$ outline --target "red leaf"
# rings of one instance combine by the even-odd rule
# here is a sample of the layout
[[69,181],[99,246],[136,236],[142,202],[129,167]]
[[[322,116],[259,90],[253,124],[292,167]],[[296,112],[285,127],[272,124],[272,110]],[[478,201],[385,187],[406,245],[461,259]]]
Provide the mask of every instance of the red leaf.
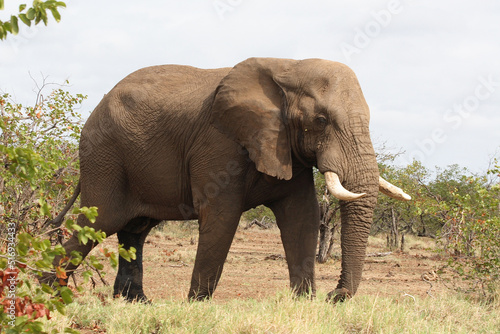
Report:
[[32,304],[32,308],[36,311],[36,316],[33,318],[36,319],[45,316],[46,316],[49,321],[51,319],[50,314],[50,310],[43,304]]
[[67,279],[67,275],[63,267],[58,266],[57,268],[56,266],[56,277],[62,279]]

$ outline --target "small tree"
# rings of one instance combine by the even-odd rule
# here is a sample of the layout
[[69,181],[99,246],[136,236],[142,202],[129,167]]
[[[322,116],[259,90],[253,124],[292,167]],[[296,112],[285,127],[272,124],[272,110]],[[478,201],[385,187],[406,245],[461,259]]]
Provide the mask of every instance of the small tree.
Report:
[[427,230],[427,213],[426,208],[428,204],[428,198],[425,194],[424,184],[429,181],[430,173],[418,160],[409,165],[404,167],[398,167],[388,163],[379,163],[379,169],[382,177],[399,186],[412,196],[412,200],[408,202],[398,201],[386,196],[379,196],[378,204],[374,211],[374,222],[372,228],[372,233],[375,234],[382,232],[387,234],[387,248],[394,249],[400,248],[400,240],[404,237],[404,233],[427,235],[429,233]]
[[[479,285],[483,293],[493,293],[498,287],[498,282],[500,278],[500,223],[500,183],[488,183],[487,176],[469,176],[463,178],[461,192],[457,186],[451,191],[449,200],[440,203],[435,207],[446,214],[446,221],[443,227],[441,242],[444,250],[450,252],[452,256],[449,263],[457,272],[461,276],[470,282],[473,289]],[[500,167],[496,161],[495,166],[488,171],[488,175],[500,175]]]
[[319,246],[318,250],[317,259],[317,263],[325,263],[331,255],[333,249],[335,233],[338,229],[340,225],[340,219],[338,215],[340,207],[338,199],[337,199],[328,192],[324,175],[320,173],[317,169],[314,169],[314,174],[316,191],[320,208]]
[[[75,110],[85,97],[81,95],[74,96],[60,89],[55,89],[45,99],[39,92],[35,106],[27,107],[12,102],[8,93],[0,96],[0,251],[0,257],[0,322],[7,333],[27,332],[38,333],[43,332],[42,323],[36,319],[43,317],[50,318],[50,313],[56,310],[64,314],[66,304],[71,303],[73,293],[66,285],[67,276],[65,268],[69,262],[76,264],[82,262],[82,256],[77,251],[67,255],[60,243],[66,236],[76,233],[82,243],[103,241],[106,235],[89,227],[79,227],[71,216],[63,226],[52,228],[46,224],[61,208],[73,191],[71,185],[77,183],[77,144],[81,127],[81,117]],[[60,280],[52,287],[45,284],[40,285],[33,281],[42,274],[52,274]],[[97,215],[97,208],[76,208],[72,214],[84,214],[92,223]],[[101,269],[103,265],[92,255],[87,261],[92,268]],[[134,250],[127,251],[120,248],[119,253],[129,260],[135,258]],[[113,253],[104,250],[105,255],[110,258],[115,268],[117,264],[117,256]],[[89,269],[83,273],[85,278],[90,277],[92,273]],[[53,262],[56,257],[60,257],[61,261],[54,266]]]

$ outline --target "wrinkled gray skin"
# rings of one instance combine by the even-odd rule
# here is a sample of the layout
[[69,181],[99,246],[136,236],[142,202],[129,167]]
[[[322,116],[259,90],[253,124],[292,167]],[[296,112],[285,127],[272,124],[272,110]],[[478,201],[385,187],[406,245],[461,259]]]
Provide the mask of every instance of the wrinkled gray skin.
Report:
[[[365,198],[341,203],[341,221],[342,271],[337,287],[328,295],[336,301],[355,294],[360,282],[373,210],[377,200],[379,173],[369,133],[369,111],[355,74],[344,64],[318,59],[300,60],[251,58],[231,68],[207,70],[184,66],[158,66],[142,69],[127,76],[106,95],[91,115],[82,132],[80,146],[81,177],[81,206],[98,206],[98,216],[93,228],[103,230],[109,235],[117,233],[120,244],[137,249],[137,260],[130,263],[120,259],[114,290],[129,299],[146,299],[143,290],[142,250],[145,238],[152,227],[162,220],[199,219],[199,243],[188,297],[199,300],[211,296],[215,289],[242,212],[261,204],[270,207],[276,216],[288,264],[291,288],[298,294],[315,291],[314,264],[318,235],[319,213],[313,180],[313,165],[323,173],[329,171],[337,173],[344,187],[352,192],[368,194]],[[87,255],[93,246],[79,244],[75,236],[64,245],[68,253],[75,249]],[[81,225],[91,225],[82,214],[77,222]]]

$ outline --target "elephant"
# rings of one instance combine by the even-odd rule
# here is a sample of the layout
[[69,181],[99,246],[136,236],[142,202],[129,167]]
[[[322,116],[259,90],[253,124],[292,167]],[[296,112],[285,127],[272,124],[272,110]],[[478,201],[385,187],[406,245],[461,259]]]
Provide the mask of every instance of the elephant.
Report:
[[[379,177],[378,167],[369,131],[369,109],[354,72],[342,63],[319,59],[248,58],[231,68],[205,69],[179,65],[163,65],[143,68],[122,79],[101,101],[89,117],[82,130],[79,149],[80,163],[80,180],[72,202],[80,194],[81,206],[98,207],[98,217],[92,225],[83,214],[78,217],[78,225],[103,230],[108,236],[117,233],[119,243],[136,249],[136,260],[128,262],[120,258],[113,292],[130,300],[147,300],[143,290],[143,245],[150,230],[162,220],[199,220],[199,241],[188,296],[189,300],[201,300],[212,297],[220,278],[222,270],[242,213],[261,204],[270,208],[275,215],[287,261],[291,289],[298,295],[316,293],[314,271],[319,225],[319,207],[315,191],[313,166],[324,175],[329,192],[341,201],[341,274],[337,285],[328,295],[328,299],[337,302],[354,295],[360,284],[372,215],[379,191],[400,200],[411,199],[404,191]],[[79,243],[74,234],[63,245],[68,255],[75,249],[85,257],[95,245]],[[78,267],[70,263],[66,270],[71,273]]]

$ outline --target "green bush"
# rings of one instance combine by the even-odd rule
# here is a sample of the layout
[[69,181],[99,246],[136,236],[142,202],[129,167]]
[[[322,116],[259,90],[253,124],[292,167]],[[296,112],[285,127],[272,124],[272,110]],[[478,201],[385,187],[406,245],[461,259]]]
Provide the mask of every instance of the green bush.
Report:
[[[58,88],[45,98],[39,93],[35,107],[26,107],[12,102],[8,93],[0,96],[0,251],[0,258],[0,323],[7,333],[43,333],[43,325],[39,318],[50,318],[50,313],[56,311],[65,314],[65,306],[73,301],[73,292],[66,284],[67,275],[65,268],[69,262],[76,264],[83,260],[79,253],[66,254],[60,243],[69,235],[76,233],[81,243],[102,242],[107,235],[90,227],[80,227],[74,222],[75,215],[84,214],[93,222],[97,214],[97,208],[75,208],[72,215],[62,226],[54,227],[47,224],[61,209],[71,194],[78,177],[77,145],[82,124],[80,115],[75,111],[85,98],[82,94],[74,96]],[[51,274],[60,280],[52,286],[37,283],[37,279],[43,274]],[[120,249],[119,253],[129,261],[135,258],[135,250]],[[96,269],[102,268],[102,264],[91,256],[86,262]],[[105,250],[113,265],[117,266],[117,255]],[[61,258],[57,266],[52,265],[56,257]],[[87,278],[93,273],[88,269],[83,275]]]
[[[439,203],[438,208],[446,213],[447,220],[441,231],[441,241],[443,248],[452,254],[449,263],[456,271],[462,277],[470,283],[471,290],[479,290],[486,295],[496,294],[500,277],[500,184],[488,181],[487,177],[477,177],[471,176],[464,179],[464,183],[468,184],[469,192],[451,191],[451,197],[448,201]],[[487,174],[500,176],[500,167],[496,161],[496,166],[490,170]]]

